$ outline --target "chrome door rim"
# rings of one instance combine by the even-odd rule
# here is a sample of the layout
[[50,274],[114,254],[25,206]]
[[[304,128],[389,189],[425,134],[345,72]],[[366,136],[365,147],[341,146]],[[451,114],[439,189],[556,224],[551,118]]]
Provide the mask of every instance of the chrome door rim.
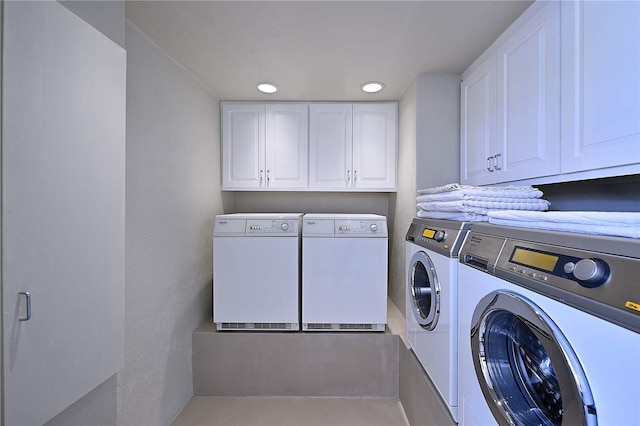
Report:
[[[422,328],[430,331],[434,329],[438,323],[440,312],[440,304],[441,288],[434,265],[428,255],[423,251],[419,251],[412,256],[408,273],[408,290],[411,303],[411,309],[415,319]],[[418,272],[418,265],[424,265],[425,285],[416,282],[416,276]],[[428,310],[423,308],[421,301],[424,297],[428,299]]]
[[[562,423],[562,419],[580,420],[580,424],[589,426],[597,425],[597,416],[592,393],[584,371],[575,353],[563,333],[545,312],[527,298],[510,291],[494,291],[481,299],[474,311],[471,324],[471,347],[474,366],[477,378],[490,410],[498,422],[505,425],[526,425],[526,416],[536,416],[538,424],[554,425]],[[556,376],[561,405],[559,422],[548,418],[547,414],[554,414],[543,404],[536,404],[536,391],[532,392],[527,377],[523,377],[524,368],[516,363],[495,363],[488,359],[488,352],[493,351],[489,346],[493,337],[492,322],[502,314],[515,325],[528,328],[528,332],[536,338],[550,365],[542,367],[550,370]],[[504,393],[502,388],[506,381],[512,379],[519,392]],[[547,392],[554,384],[541,382]],[[518,410],[517,406],[531,404],[528,411],[524,409]],[[507,341],[506,332],[497,340]],[[520,342],[514,342],[513,348],[520,347]],[[510,359],[520,358],[520,353]],[[515,349],[505,351],[513,354]],[[520,348],[521,352],[527,351]]]

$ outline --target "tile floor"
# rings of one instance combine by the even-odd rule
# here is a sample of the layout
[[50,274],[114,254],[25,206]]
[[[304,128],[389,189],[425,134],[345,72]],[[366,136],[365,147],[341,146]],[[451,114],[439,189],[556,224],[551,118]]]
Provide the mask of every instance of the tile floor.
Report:
[[224,426],[408,426],[409,424],[398,398],[358,397],[221,397],[195,396],[173,422],[171,426],[203,426],[207,425]]

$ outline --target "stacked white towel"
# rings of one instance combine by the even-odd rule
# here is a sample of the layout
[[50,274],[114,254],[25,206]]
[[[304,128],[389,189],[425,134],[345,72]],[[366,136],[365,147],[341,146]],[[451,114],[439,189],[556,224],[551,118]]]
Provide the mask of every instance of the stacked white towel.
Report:
[[489,221],[488,213],[492,211],[509,210],[546,211],[551,203],[541,198],[543,193],[539,190],[530,186],[491,186],[483,187],[463,185],[452,183],[443,186],[420,190],[416,199],[419,217],[465,221]]
[[560,211],[546,212],[524,211],[493,211],[488,213],[490,223],[501,225],[580,233],[600,235],[617,236],[633,238],[640,238],[640,212],[606,212],[584,211]]

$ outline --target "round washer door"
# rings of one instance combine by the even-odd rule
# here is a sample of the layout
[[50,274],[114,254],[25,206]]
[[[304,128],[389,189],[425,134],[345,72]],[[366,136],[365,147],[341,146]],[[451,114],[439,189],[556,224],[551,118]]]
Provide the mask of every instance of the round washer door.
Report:
[[408,289],[410,296],[412,310],[414,317],[421,327],[427,330],[433,330],[436,326],[439,318],[440,310],[440,298],[441,288],[434,265],[428,255],[423,251],[418,251],[412,256],[408,270]]
[[597,425],[597,417],[592,394],[581,364],[569,343],[561,331],[542,309],[526,298],[513,292],[495,291],[484,297],[477,305],[472,318],[471,343],[474,366],[480,386],[491,411],[498,422],[507,425],[559,425],[564,424]]

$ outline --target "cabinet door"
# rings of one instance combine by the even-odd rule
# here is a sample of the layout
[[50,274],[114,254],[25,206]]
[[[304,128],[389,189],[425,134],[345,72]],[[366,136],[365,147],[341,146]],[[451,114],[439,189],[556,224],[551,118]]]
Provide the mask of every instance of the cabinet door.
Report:
[[267,188],[306,188],[308,181],[308,104],[267,104],[266,109],[266,168],[265,175]]
[[[495,182],[493,162],[493,157],[496,153],[495,143],[496,131],[496,70],[495,55],[492,55],[463,79],[461,86],[461,183],[479,185]],[[435,153],[433,161],[437,161],[437,153]]]
[[353,104],[353,170],[352,179],[354,189],[396,189],[397,128],[397,103],[376,103],[366,104]]
[[[4,425],[42,425],[118,371],[124,364],[125,137],[126,52],[57,2],[4,2],[3,37],[2,241]],[[19,292],[30,292],[31,318],[27,321],[27,296]]]
[[265,168],[265,105],[255,104],[244,104],[222,103],[222,189],[234,189],[261,188],[265,186],[266,173]]
[[352,104],[310,104],[309,163],[309,189],[344,189],[352,187]]
[[560,172],[559,138],[560,74],[559,3],[550,2],[525,21],[497,50],[497,62],[498,66],[497,79],[497,148],[494,163],[496,183],[556,174]]
[[640,1],[577,1],[573,2],[562,2],[563,53],[562,74],[563,95],[562,118],[562,169],[563,173],[640,163],[640,67]]

